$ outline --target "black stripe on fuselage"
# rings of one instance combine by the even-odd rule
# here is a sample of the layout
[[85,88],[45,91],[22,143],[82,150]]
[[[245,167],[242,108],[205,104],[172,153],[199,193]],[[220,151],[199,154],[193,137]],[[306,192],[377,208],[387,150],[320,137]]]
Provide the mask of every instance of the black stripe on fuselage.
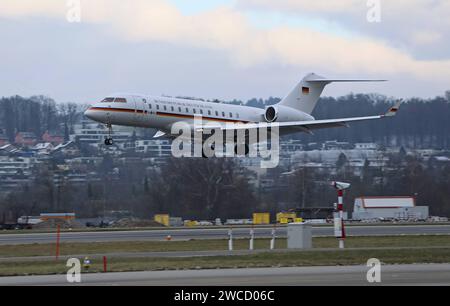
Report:
[[116,112],[133,113],[138,113],[143,114],[144,112],[143,110],[139,110],[122,108],[116,108],[98,107],[92,107],[88,110],[100,111],[104,111],[108,112],[108,111],[112,112]]
[[[122,108],[118,108],[98,107],[91,107],[90,110],[98,111],[113,112],[136,113],[143,114],[144,112],[143,110],[139,110]],[[163,112],[156,112],[156,115],[162,117],[168,117],[194,120],[196,116],[192,115],[182,114],[178,114]],[[207,117],[201,116],[202,120],[217,121],[221,122],[240,123],[249,123],[249,121],[245,121],[233,119],[215,118],[211,117]]]

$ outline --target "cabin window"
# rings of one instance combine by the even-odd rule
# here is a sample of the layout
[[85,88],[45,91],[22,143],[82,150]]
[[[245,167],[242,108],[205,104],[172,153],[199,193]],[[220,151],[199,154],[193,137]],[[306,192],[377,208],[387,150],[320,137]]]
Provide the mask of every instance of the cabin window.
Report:
[[167,111],[167,108],[164,104],[164,111]]
[[150,111],[152,108],[152,104],[148,104]]
[[230,111],[229,116],[231,118],[233,118],[233,115]]
[[171,109],[172,113],[174,111],[174,107],[172,105]]
[[147,100],[146,99],[142,99],[144,103],[147,103]]
[[127,103],[127,100],[124,98],[115,98],[114,102],[117,103]]
[[219,115],[218,111],[215,111],[215,115],[218,116],[219,116]]
[[240,119],[239,118],[239,113],[236,113],[236,118]]
[[180,107],[179,106],[178,110],[181,114],[182,111],[182,108]]
[[156,105],[157,110],[161,109],[160,108],[160,106],[158,105]]
[[187,107],[186,109],[186,113],[189,113],[189,109]]
[[104,103],[107,103],[114,102],[114,98],[109,97],[104,99],[100,102]]
[[193,112],[195,115],[196,113],[196,109],[194,107]]
[[211,111],[209,109],[208,111],[208,115],[211,115]]
[[222,117],[225,117],[225,112],[222,112]]
[[203,114],[203,110],[201,109],[200,109],[200,114],[204,115]]

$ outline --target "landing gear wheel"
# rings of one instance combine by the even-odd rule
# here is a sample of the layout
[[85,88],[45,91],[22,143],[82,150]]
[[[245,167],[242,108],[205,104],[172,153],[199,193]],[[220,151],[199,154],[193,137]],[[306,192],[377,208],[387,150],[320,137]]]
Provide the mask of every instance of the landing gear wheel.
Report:
[[105,145],[108,146],[112,146],[114,142],[112,136],[113,133],[112,126],[111,124],[107,124],[108,132],[108,136],[109,137],[105,138]]
[[108,146],[112,146],[114,143],[113,138],[109,137],[105,139],[105,145]]

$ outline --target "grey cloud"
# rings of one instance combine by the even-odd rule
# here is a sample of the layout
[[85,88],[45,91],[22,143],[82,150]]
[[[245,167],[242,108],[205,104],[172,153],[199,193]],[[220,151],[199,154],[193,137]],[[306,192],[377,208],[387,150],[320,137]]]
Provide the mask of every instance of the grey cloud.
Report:
[[264,11],[278,11],[291,16],[306,16],[335,22],[358,34],[366,35],[381,39],[394,47],[406,50],[418,60],[437,60],[450,59],[450,2],[446,0],[396,0],[392,1],[380,0],[381,8],[381,23],[368,23],[366,17],[368,9],[367,0],[345,0],[341,1],[317,0],[311,5],[311,1],[301,0],[237,0],[236,7],[241,10]]

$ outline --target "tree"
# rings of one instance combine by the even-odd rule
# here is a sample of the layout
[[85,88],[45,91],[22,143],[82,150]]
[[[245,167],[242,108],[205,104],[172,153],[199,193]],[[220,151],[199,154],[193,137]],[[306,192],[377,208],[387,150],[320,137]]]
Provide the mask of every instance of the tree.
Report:
[[339,169],[343,169],[348,163],[348,161],[347,157],[344,153],[340,153],[340,154],[336,163],[336,167]]
[[364,165],[362,171],[362,183],[365,185],[371,185],[373,180],[372,173],[370,166],[370,161],[367,159],[365,159]]
[[245,169],[237,166],[232,159],[218,158],[211,159],[171,159],[160,171],[165,174],[154,177],[151,186],[154,203],[159,203],[158,210],[174,213],[189,218],[206,218],[210,219],[220,217],[248,217],[256,203],[252,190],[248,182],[248,174]]

